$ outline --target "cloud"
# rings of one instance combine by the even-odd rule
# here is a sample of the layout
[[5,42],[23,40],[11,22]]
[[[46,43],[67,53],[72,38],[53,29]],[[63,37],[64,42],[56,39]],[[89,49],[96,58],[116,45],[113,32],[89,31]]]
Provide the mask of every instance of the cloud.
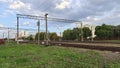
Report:
[[30,24],[30,22],[23,22],[23,24],[21,25],[25,26],[29,26]]
[[[104,22],[110,24],[119,24],[120,10],[120,0],[114,0],[116,1],[110,0],[0,0],[0,1],[5,2],[12,1],[10,2],[9,3],[9,9],[15,13],[30,14],[35,15],[39,15],[44,16],[44,15],[46,12],[50,15],[48,16],[55,17],[69,19],[84,21],[86,21],[88,23],[92,22],[91,24],[93,23],[100,24]],[[117,23],[112,23],[112,22],[116,22]],[[12,12],[11,13],[12,15]]]
[[0,13],[0,17],[4,18],[7,17],[7,13],[5,12],[1,14]]
[[18,0],[19,1],[14,1],[14,2],[10,4],[9,8],[12,9],[31,9],[31,5],[26,3],[26,4]]
[[59,9],[63,9],[71,7],[70,6],[70,0],[61,0],[63,1],[59,4],[56,4],[56,8]]
[[1,25],[0,23],[0,27],[3,27],[2,23]]
[[4,28],[1,28],[5,26],[1,24],[0,25],[0,32],[4,32],[6,31],[2,29]]
[[[41,0],[38,0],[34,2],[34,0],[32,0],[29,2],[24,0],[25,4],[27,2],[32,4],[32,8],[36,11],[33,12],[41,12],[38,14],[45,14],[43,13],[48,12],[50,16],[53,16],[61,18],[71,19],[76,20],[85,21],[89,24],[97,24],[95,25],[102,24],[104,22],[110,24],[119,24],[119,20],[120,21],[118,18],[119,16],[120,10],[120,1],[118,0],[115,1],[111,0],[107,1],[109,0],[98,0],[100,1],[96,0],[61,0],[63,1],[59,0],[43,0],[45,1]],[[87,17],[91,17],[90,18],[88,21]],[[106,17],[111,17],[107,19],[106,18]],[[113,21],[114,22],[116,23],[112,23]],[[117,15],[118,17],[116,17]]]
[[13,2],[13,0],[0,0],[2,2]]
[[93,22],[97,21],[96,22],[100,20],[100,19],[96,17],[92,17],[88,16],[87,18],[86,16],[86,21],[95,21]]

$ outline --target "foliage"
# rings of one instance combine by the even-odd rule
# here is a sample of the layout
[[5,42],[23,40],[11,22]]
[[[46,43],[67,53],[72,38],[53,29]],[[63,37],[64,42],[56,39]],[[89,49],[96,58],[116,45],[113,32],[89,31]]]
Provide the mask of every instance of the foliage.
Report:
[[[45,40],[45,32],[41,32],[40,34],[39,32],[39,39],[41,40]],[[35,38],[35,40],[38,40],[38,33],[36,33]]]
[[73,30],[67,29],[69,30],[65,30],[63,33],[63,40],[74,40],[75,39],[75,35],[73,34],[75,34]]
[[104,24],[100,26],[97,26],[96,28],[96,32],[95,33],[97,36],[97,38],[102,39],[113,39],[117,37],[119,37],[120,39],[120,27],[116,26],[108,25]]
[[76,40],[79,40],[81,36],[81,29],[79,28],[73,28],[73,33]]
[[[53,40],[54,41],[58,39],[58,38],[57,34],[53,32],[54,33],[48,33],[49,40]],[[40,34],[39,32],[39,39],[43,41],[44,39],[45,41],[46,34],[45,36],[45,32],[41,32]],[[36,41],[38,38],[38,32],[35,36]]]
[[34,40],[33,35],[31,35],[26,38],[28,40]]
[[113,37],[117,39],[120,39],[120,25],[119,25],[113,28]]
[[89,28],[88,27],[84,27],[82,30],[83,30],[83,34],[81,33],[81,28],[74,28],[71,30],[69,29],[64,31],[63,34],[63,40],[79,40],[81,38],[82,34],[84,38],[88,38],[86,37],[91,36],[91,32]]
[[56,33],[54,32],[52,33],[50,33],[50,38],[49,36],[50,40],[56,41],[54,40],[58,40],[58,37]]
[[91,31],[88,27],[84,27],[83,30],[83,37],[86,38],[92,35],[91,32]]

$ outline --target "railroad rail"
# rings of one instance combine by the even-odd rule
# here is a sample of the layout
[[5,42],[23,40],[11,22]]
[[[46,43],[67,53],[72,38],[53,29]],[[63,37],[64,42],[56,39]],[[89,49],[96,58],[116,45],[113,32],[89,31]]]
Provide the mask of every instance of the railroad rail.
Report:
[[[84,44],[78,43],[74,43],[70,42],[72,43],[68,42],[51,42],[52,45],[58,45],[66,47],[73,47],[80,48],[91,49],[98,50],[107,51],[120,52],[120,46],[116,47],[118,46],[106,46],[94,44]],[[111,43],[111,45],[112,45],[112,44]]]
[[[88,43],[84,42],[49,42],[49,45],[53,45],[54,47],[54,45],[68,47],[73,47],[80,48],[91,49],[96,50],[107,51],[120,52],[120,44],[118,43],[114,44],[116,43],[104,43],[106,42],[102,43],[98,42],[97,44],[97,42],[91,43],[93,42],[90,43],[86,42]],[[33,43],[37,44],[37,42],[35,41],[24,41],[20,43]],[[40,44],[42,44],[42,41],[40,41]]]

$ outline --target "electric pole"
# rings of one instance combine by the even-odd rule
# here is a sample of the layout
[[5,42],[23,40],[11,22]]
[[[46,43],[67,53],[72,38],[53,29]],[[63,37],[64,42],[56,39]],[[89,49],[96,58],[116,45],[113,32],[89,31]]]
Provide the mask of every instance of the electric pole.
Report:
[[17,44],[19,44],[18,37],[19,39],[19,17],[17,17],[17,39],[16,37],[17,41]]
[[40,21],[39,19],[37,23],[38,29],[38,46],[40,43],[39,44],[40,37],[39,39],[40,35]]
[[9,36],[10,32],[8,27],[8,40],[7,38],[8,42],[9,44]]
[[94,38],[93,30],[93,26],[91,26],[91,32],[92,34],[91,39],[92,43],[94,41],[93,36]]
[[48,13],[45,14],[45,15],[46,27],[46,45],[48,45],[48,28],[47,17]]
[[[79,22],[75,23],[76,25],[76,31],[75,29],[76,33],[76,41],[78,41],[80,36],[79,34],[78,36],[79,32],[78,34],[79,31],[80,23]],[[81,35],[82,37],[82,34]]]
[[4,31],[3,33],[3,40],[4,38]]
[[57,28],[60,32],[59,31],[60,38],[59,36],[59,41],[62,41],[62,32],[61,29],[63,28],[58,25]]
[[83,36],[83,25],[81,21],[81,41],[83,42],[84,41]]

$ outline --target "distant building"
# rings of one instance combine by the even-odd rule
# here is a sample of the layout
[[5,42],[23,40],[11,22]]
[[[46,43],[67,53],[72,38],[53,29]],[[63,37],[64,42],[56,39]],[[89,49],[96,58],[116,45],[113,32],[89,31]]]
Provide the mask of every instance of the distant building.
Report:
[[84,24],[84,27],[88,27],[91,31],[92,36],[90,37],[86,37],[88,38],[92,38],[92,42],[93,40],[96,36],[95,34],[95,30],[96,26],[94,26],[86,24],[85,26]]
[[29,32],[27,31],[22,31],[20,32],[19,33],[19,37],[28,37],[29,36]]
[[[23,31],[25,30],[19,32],[19,38],[25,37],[25,38],[29,36],[30,35],[28,31]],[[16,33],[15,40],[17,40],[17,35]]]

